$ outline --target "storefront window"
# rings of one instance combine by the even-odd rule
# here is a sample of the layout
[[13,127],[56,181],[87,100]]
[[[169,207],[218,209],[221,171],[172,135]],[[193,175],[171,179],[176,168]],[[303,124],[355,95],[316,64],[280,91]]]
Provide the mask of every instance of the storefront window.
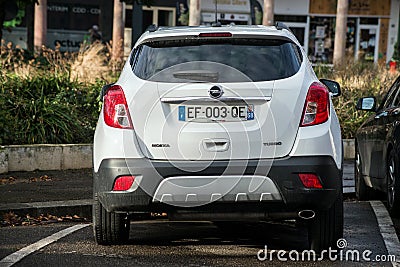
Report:
[[375,49],[377,45],[377,29],[371,28],[361,28],[360,26],[360,31],[358,57],[359,60],[373,62],[375,59]]
[[310,60],[314,63],[320,63],[331,64],[333,60],[334,36],[334,32],[335,18],[331,17],[310,17],[310,25],[309,46],[308,53]]

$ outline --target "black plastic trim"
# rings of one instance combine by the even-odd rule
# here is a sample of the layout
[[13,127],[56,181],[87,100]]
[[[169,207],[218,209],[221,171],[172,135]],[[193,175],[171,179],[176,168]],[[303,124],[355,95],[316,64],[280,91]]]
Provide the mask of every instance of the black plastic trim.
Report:
[[[193,175],[200,176],[230,174],[234,174],[235,170],[240,170],[240,175],[262,175],[270,177],[278,188],[284,200],[278,203],[279,209],[287,211],[294,211],[302,209],[310,209],[319,210],[328,209],[334,202],[342,189],[342,170],[338,169],[336,164],[331,156],[311,156],[309,157],[290,157],[273,160],[248,160],[214,161],[205,169],[194,173],[195,168],[198,167],[199,162],[171,162],[162,160],[138,159],[107,159],[102,162],[98,172],[94,174],[94,192],[98,194],[100,200],[108,211],[151,211],[160,210],[160,206],[166,209],[179,209],[179,207],[173,207],[162,204],[153,204],[151,196],[155,191],[161,179],[174,176],[182,176]],[[142,176],[142,182],[146,183],[146,188],[152,188],[153,192],[145,192],[140,188],[132,192],[112,192],[112,186],[116,177],[129,174]],[[316,173],[320,179],[323,189],[311,189],[305,188],[298,177],[298,173]],[[245,210],[253,205],[267,211],[271,205],[278,205],[268,202],[244,203]],[[239,207],[236,202],[228,203],[223,202],[206,205],[204,208],[228,207],[232,205]]]

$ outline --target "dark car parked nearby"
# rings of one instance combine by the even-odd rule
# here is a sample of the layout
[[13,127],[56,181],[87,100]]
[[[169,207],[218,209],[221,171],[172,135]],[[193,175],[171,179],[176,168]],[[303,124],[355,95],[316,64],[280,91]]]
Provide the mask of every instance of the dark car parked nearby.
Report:
[[376,97],[364,97],[358,100],[357,107],[358,110],[364,110],[374,112],[362,125],[358,130],[356,134],[355,178],[356,194],[359,200],[367,200],[373,197],[378,190],[386,193],[388,211],[393,215],[400,215],[400,143],[400,77],[398,77],[385,96],[381,104],[377,108]]

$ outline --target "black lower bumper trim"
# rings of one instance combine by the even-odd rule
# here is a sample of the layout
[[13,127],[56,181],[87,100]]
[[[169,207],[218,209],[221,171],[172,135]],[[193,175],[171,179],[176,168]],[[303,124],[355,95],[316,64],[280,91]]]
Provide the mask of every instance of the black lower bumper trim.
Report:
[[[283,200],[280,204],[280,209],[287,211],[295,211],[303,209],[310,209],[315,210],[328,209],[334,202],[342,189],[342,173],[331,156],[311,156],[309,157],[290,157],[273,160],[249,160],[213,161],[208,167],[196,172],[199,162],[171,162],[159,160],[141,159],[108,159],[103,161],[98,172],[94,174],[94,193],[98,194],[100,201],[108,211],[153,211],[162,209],[172,209],[177,210],[181,208],[160,204],[152,203],[152,197],[161,180],[168,177],[195,175],[199,176],[216,175],[256,175],[267,176],[274,182],[281,194]],[[112,189],[115,178],[122,175],[134,175],[142,177],[140,185],[144,184],[145,191],[140,188],[132,192],[113,192]],[[317,175],[324,189],[311,189],[305,188],[298,177],[298,173],[313,173]],[[272,202],[250,202],[245,204],[243,210],[253,206],[258,209],[270,209]],[[226,208],[233,207],[237,209],[240,205],[236,202],[228,203],[213,203],[202,207],[208,210],[214,210],[216,205]]]

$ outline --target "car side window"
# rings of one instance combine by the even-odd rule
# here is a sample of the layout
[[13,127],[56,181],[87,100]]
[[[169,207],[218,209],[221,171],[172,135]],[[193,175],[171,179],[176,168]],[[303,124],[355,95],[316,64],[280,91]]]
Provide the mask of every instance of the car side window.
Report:
[[383,105],[383,109],[386,109],[392,107],[393,105],[394,100],[398,93],[399,84],[400,80],[398,79],[392,86],[390,89],[388,94],[385,100]]
[[399,107],[400,105],[400,82],[397,82],[396,85],[396,95],[393,102],[391,106],[394,107]]

